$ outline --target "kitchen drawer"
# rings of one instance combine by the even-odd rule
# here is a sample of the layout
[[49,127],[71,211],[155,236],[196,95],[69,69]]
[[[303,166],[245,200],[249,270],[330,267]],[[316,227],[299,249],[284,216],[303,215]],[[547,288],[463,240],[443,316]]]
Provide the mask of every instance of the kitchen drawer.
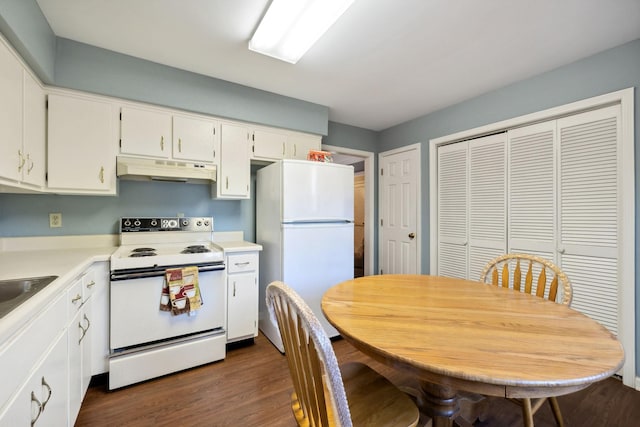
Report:
[[231,274],[245,272],[256,271],[258,267],[258,254],[255,252],[251,253],[243,253],[228,255],[227,258],[228,262],[227,266],[227,270],[228,274]]
[[27,378],[30,372],[43,355],[46,349],[50,347],[53,340],[66,326],[65,316],[67,311],[66,306],[67,299],[63,294],[33,319],[29,321],[27,325],[13,337],[4,342],[0,348],[0,365],[2,369],[2,385],[0,389],[0,409],[4,406],[7,400]]

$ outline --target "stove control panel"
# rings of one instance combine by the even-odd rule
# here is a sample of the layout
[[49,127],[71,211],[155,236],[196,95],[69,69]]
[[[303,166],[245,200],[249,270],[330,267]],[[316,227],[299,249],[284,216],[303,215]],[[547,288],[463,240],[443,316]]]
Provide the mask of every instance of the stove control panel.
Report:
[[121,218],[120,225],[120,229],[121,233],[136,232],[159,232],[164,231],[207,232],[213,231],[213,217],[138,217],[136,218]]

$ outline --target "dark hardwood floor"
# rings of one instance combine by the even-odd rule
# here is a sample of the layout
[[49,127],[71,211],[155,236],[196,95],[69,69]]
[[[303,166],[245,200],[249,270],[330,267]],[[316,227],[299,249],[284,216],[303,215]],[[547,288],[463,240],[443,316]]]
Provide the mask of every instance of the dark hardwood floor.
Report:
[[[292,386],[285,357],[279,353],[263,335],[259,335],[254,344],[228,349],[226,360],[108,392],[105,377],[96,377],[84,400],[76,426],[247,426],[292,427],[296,425],[289,404],[289,396]],[[577,427],[630,427],[640,425],[640,392],[624,386],[618,379],[610,378],[577,393],[559,398],[566,425]],[[376,369],[398,385],[414,385],[412,378],[376,362],[360,353],[344,340],[338,340],[333,343],[340,363],[354,360],[363,361]],[[487,405],[487,418],[480,426],[522,426],[521,415],[518,407],[503,399],[489,398]],[[536,427],[548,427],[555,425],[550,409],[545,405],[535,416]]]

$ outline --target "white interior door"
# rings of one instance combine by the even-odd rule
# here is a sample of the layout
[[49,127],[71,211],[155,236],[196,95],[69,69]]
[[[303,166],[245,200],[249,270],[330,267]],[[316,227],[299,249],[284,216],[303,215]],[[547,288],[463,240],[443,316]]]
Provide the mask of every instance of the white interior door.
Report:
[[560,148],[559,171],[559,236],[558,249],[560,266],[570,279],[573,287],[572,307],[599,321],[615,335],[619,334],[618,308],[619,304],[618,244],[620,230],[618,226],[620,197],[619,175],[622,171],[621,160],[618,154],[620,143],[620,106],[611,107],[576,115],[558,120],[558,136]]
[[420,148],[419,143],[402,148],[379,154],[380,174],[380,263],[380,271],[384,274],[416,274],[421,272],[420,253],[420,245],[421,239],[418,220],[419,216],[420,202],[419,180],[420,176]]
[[556,263],[556,236],[557,232],[555,216],[556,208],[556,121],[549,121],[508,131],[509,150],[509,252],[532,254]]
[[469,262],[468,280],[478,280],[483,269],[489,260],[505,253],[507,244],[506,171],[506,133],[502,133],[475,139],[469,142],[469,235]]
[[437,255],[437,275],[462,278],[468,278],[468,142],[460,142],[460,143],[439,147],[437,153],[437,234],[438,238]]

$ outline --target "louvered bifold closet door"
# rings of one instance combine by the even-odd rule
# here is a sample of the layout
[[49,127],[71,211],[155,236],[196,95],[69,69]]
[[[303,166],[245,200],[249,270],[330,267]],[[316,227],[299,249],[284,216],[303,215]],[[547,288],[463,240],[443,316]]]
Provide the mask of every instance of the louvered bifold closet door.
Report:
[[483,269],[489,260],[505,253],[507,240],[506,229],[506,132],[469,141],[469,267],[469,279],[478,280]]
[[468,145],[465,141],[450,145],[438,147],[438,216],[437,220],[438,226],[438,266],[437,274],[443,276],[467,278],[468,274],[467,250],[468,246],[467,234],[468,224],[468,196],[467,155]]
[[559,264],[571,280],[573,287],[572,307],[588,315],[603,324],[614,334],[618,334],[618,234],[620,197],[618,192],[621,169],[620,106],[613,106],[602,109],[584,113],[558,120],[558,135],[560,147],[559,172],[560,185],[559,194]]
[[[508,132],[509,171],[508,202],[509,219],[508,223],[509,237],[508,252],[531,254],[556,262],[556,170],[555,166],[556,138],[556,120],[515,129]],[[539,270],[533,270],[534,278],[539,274]],[[509,283],[513,283],[512,276]],[[536,286],[534,282],[534,295]]]

